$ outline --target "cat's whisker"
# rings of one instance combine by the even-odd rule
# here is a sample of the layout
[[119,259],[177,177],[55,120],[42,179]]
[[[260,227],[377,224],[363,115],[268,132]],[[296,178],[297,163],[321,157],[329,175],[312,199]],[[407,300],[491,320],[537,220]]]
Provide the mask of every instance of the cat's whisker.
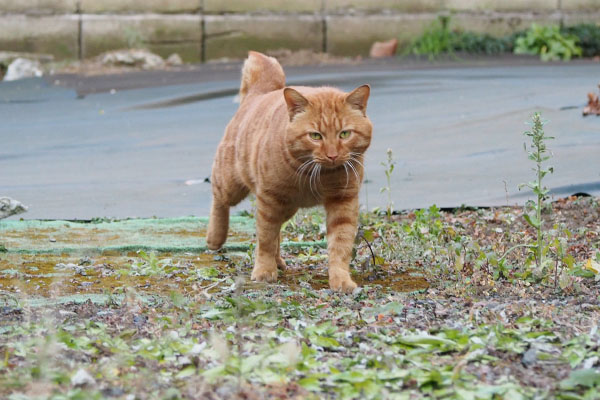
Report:
[[317,163],[316,162],[313,166],[313,167],[310,174],[309,185],[311,192],[312,193],[314,197],[318,197],[318,190],[316,193],[316,180],[315,183],[315,188],[313,188],[313,181],[315,178],[315,172],[317,171],[319,164]]
[[347,164],[347,161],[342,164],[345,170],[346,176],[346,183],[344,189],[347,189],[349,182],[348,168],[346,164]]
[[[322,165],[320,164],[318,164],[318,168],[317,177],[319,186],[321,186],[322,188],[321,175]],[[318,193],[318,190],[317,191]]]
[[297,168],[296,173],[301,173],[303,169],[307,167],[310,163],[314,161],[315,160],[309,159],[303,163]]
[[365,165],[361,162],[360,161],[358,158],[361,154],[359,153],[350,153],[350,159],[353,161],[355,161],[360,164],[360,166],[364,169],[365,169]]
[[352,161],[354,160],[348,160],[348,164],[351,168],[356,178],[357,182],[361,182],[360,181],[359,175]]
[[309,172],[308,171],[311,166],[315,161],[311,157],[311,159],[303,163],[296,171],[296,172],[299,184],[300,183],[300,179],[302,179],[302,183],[306,180],[306,176],[305,172]]

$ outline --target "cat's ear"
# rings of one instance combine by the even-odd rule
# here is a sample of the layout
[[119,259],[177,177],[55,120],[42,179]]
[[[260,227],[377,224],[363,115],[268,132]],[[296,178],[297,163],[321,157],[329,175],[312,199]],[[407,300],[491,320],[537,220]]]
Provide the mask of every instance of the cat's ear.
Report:
[[361,111],[364,115],[366,112],[367,103],[370,93],[370,86],[366,84],[355,89],[347,95],[345,100],[351,107]]
[[299,113],[304,111],[309,102],[305,97],[296,90],[286,86],[283,93],[287,106],[291,122],[295,115]]

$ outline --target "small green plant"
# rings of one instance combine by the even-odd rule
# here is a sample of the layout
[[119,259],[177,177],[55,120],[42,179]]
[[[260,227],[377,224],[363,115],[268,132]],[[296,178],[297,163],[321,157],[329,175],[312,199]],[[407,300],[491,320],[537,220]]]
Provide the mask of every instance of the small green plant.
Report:
[[582,48],[582,57],[592,57],[600,55],[600,24],[579,24],[573,26],[561,28],[561,34],[568,36],[570,35],[575,36],[579,39],[578,45]]
[[578,44],[579,38],[572,34],[562,34],[558,25],[541,26],[533,23],[529,30],[526,31],[524,35],[517,38],[515,42],[514,54],[539,54],[542,61],[562,60],[565,61],[570,60],[572,57],[581,56],[582,51]]
[[403,227],[404,232],[409,236],[420,241],[426,241],[428,240],[433,241],[438,239],[443,231],[443,226],[440,214],[440,210],[435,204],[426,209],[414,210],[415,218],[413,224],[405,224]]
[[246,252],[246,257],[248,261],[248,264],[252,266],[254,265],[255,257],[254,259],[255,251],[255,247],[254,243],[249,243],[248,248]]
[[494,37],[488,34],[483,34],[474,32],[457,30],[452,32],[452,50],[459,52],[470,54],[485,54],[487,55],[498,54],[506,52],[511,52],[513,48],[514,39],[512,35],[500,37]]
[[[532,248],[535,252],[535,259],[538,271],[542,270],[544,266],[544,262],[543,258],[545,253],[542,210],[546,206],[544,201],[549,191],[542,183],[544,177],[549,173],[553,173],[553,167],[544,168],[543,163],[550,159],[551,155],[546,146],[546,141],[554,137],[546,136],[543,127],[544,123],[539,112],[535,112],[532,118],[532,129],[523,134],[531,139],[531,143],[529,149],[525,143],[525,149],[528,154],[528,158],[535,163],[534,171],[536,176],[535,180],[528,183],[519,185],[519,189],[526,187],[530,188],[537,197],[536,201],[530,200],[526,203],[525,208],[524,217],[528,224],[536,229],[536,243]],[[529,213],[533,211],[533,214]]]
[[431,60],[443,53],[452,52],[452,34],[449,28],[450,22],[450,16],[439,16],[437,20],[432,23],[411,45],[409,49],[410,52],[416,55],[427,55],[430,60]]
[[137,253],[140,257],[140,260],[133,262],[129,267],[129,269],[123,269],[119,270],[119,273],[132,276],[143,276],[166,275],[173,271],[176,267],[172,263],[172,259],[165,259],[159,260],[154,252],[147,253],[140,249]]
[[124,27],[123,35],[127,43],[128,48],[135,49],[144,48],[144,42],[143,37],[139,30],[130,26]]
[[451,16],[440,16],[408,47],[407,52],[417,55],[427,55],[431,61],[442,54],[452,54],[455,52],[459,52],[471,54],[495,54],[512,51],[515,38],[514,34],[502,37],[494,37],[488,34],[483,34],[475,32],[465,31],[459,28],[450,29],[451,21]]
[[393,213],[393,204],[391,190],[391,177],[394,170],[395,164],[396,164],[393,158],[393,152],[391,148],[388,148],[387,152],[387,157],[386,161],[382,162],[381,165],[385,167],[385,171],[386,179],[387,186],[381,188],[380,193],[387,192],[388,194],[388,202],[386,210],[386,213],[389,219]]

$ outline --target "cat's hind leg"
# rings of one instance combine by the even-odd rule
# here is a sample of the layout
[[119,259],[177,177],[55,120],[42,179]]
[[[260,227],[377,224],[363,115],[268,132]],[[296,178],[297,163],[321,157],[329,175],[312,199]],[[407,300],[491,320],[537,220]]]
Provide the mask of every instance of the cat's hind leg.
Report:
[[278,268],[279,269],[283,271],[286,269],[286,264],[282,257],[281,256],[281,234],[280,232],[278,239],[278,253],[276,259],[276,264]]
[[[287,267],[285,260],[282,258],[281,253],[281,243],[282,237],[281,230],[278,239],[278,254],[276,258],[276,262],[277,266],[280,270],[285,271]],[[298,209],[294,207],[286,210],[286,214],[284,217],[285,220],[284,223],[293,217],[296,213]]]

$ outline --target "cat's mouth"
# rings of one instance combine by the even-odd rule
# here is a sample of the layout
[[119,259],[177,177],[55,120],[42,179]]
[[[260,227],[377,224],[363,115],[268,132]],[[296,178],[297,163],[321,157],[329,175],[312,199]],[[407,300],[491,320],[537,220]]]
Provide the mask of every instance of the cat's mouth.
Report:
[[319,164],[325,169],[338,169],[343,168],[343,165],[347,163],[347,160],[337,160],[331,161],[333,160],[329,160],[325,161],[318,161]]

